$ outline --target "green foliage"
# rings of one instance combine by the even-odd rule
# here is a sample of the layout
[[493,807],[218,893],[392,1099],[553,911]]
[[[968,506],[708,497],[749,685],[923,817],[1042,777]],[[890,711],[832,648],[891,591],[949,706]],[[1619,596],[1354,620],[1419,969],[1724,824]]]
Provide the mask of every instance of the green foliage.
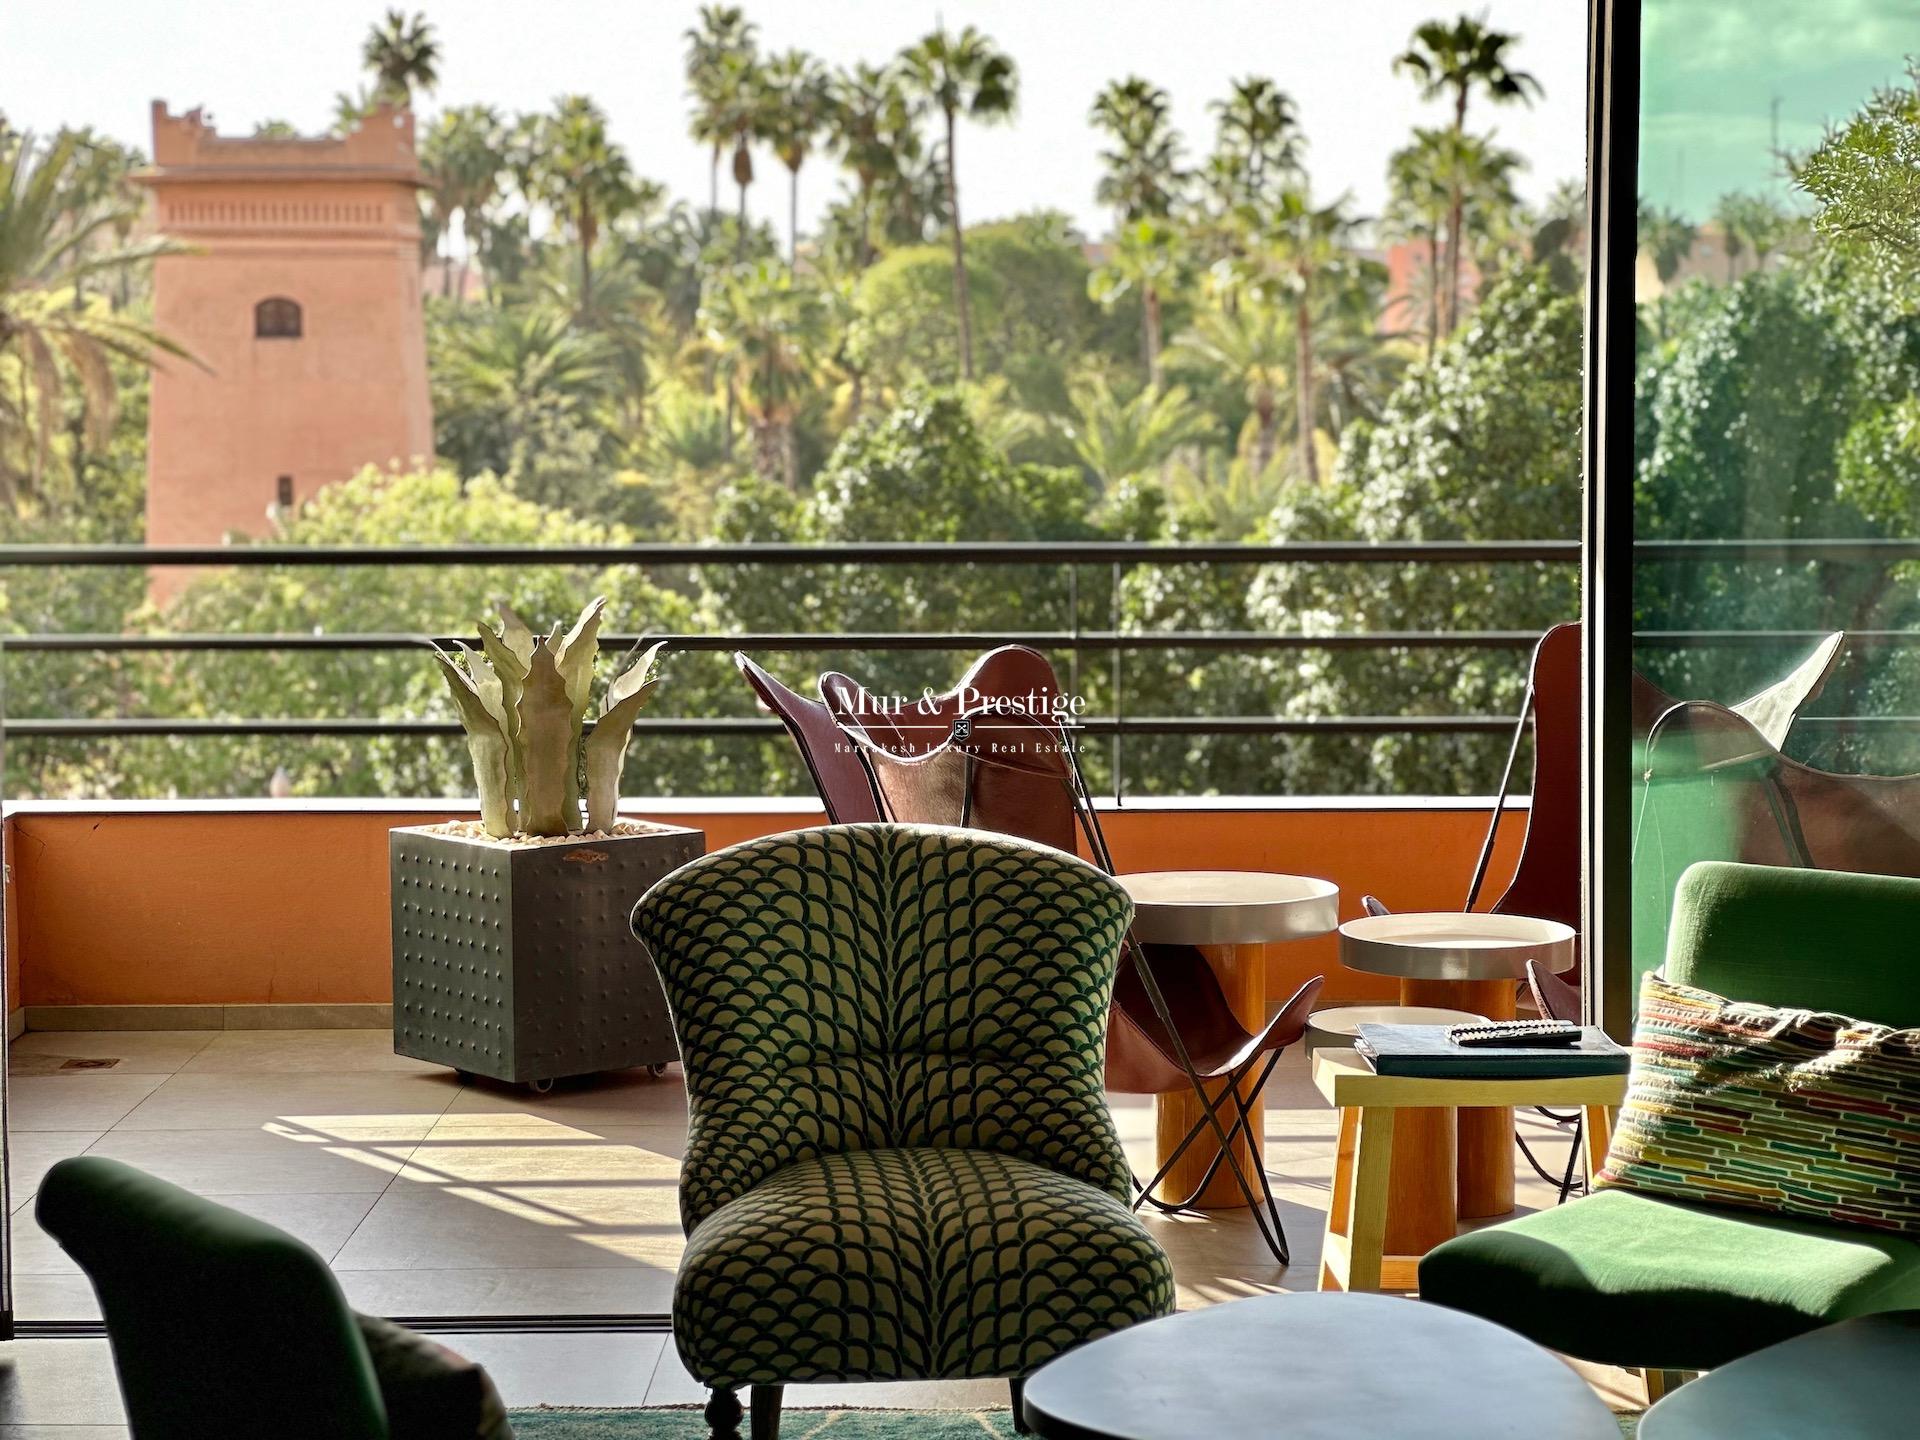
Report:
[[[422,636],[472,634],[467,617],[477,596],[503,602],[522,615],[564,612],[583,589],[611,595],[634,624],[661,633],[693,629],[693,607],[684,597],[655,587],[630,566],[537,566],[260,567],[206,573],[189,586],[169,611],[169,628],[214,633],[416,632]],[[197,655],[188,664],[159,656],[128,679],[132,713],[231,718],[452,717],[452,707],[425,653],[412,649],[393,652],[312,651]],[[277,767],[289,772],[295,794],[404,795],[463,794],[472,783],[458,746],[440,739],[325,737],[303,740],[245,736],[212,743],[128,741],[117,748],[120,771],[137,774],[146,793],[260,794]],[[446,471],[394,475],[371,470],[320,492],[264,550],[279,544],[366,545],[447,545],[482,538],[491,543],[558,546],[620,543],[627,531],[542,506],[517,494],[510,483],[484,475],[463,483]]]
[[[1636,507],[1643,538],[1920,536],[1914,493],[1913,395],[1920,392],[1920,323],[1905,282],[1867,256],[1810,256],[1720,290],[1692,286],[1667,323],[1673,338],[1648,347],[1639,378]],[[1641,569],[1636,590],[1636,625],[1643,629],[1906,629],[1918,621],[1912,566],[1727,561]],[[1724,696],[1746,693],[1798,656],[1792,646],[1647,651],[1641,667],[1672,693]],[[1826,702],[1839,712],[1870,714],[1920,678],[1902,652],[1882,649],[1857,655],[1826,690]],[[1805,757],[1910,769],[1912,754],[1872,750],[1877,741],[1854,740],[1852,751]],[[1814,745],[1814,737],[1796,729],[1792,746]]]
[[[1092,349],[1101,321],[1088,292],[1089,268],[1060,217],[1044,214],[978,227],[967,232],[971,313],[981,369],[1008,378],[1017,403],[1028,409],[1057,412],[1065,407],[1067,378],[1074,362]],[[885,390],[899,392],[921,383],[946,384],[958,378],[956,329],[952,308],[953,264],[951,252],[931,244],[896,250],[873,265],[860,280],[854,299],[862,324],[859,354],[863,366]]]
[[1908,271],[1920,266],[1920,71],[1914,71],[1907,85],[1880,89],[1846,125],[1831,130],[1820,146],[1797,166],[1795,179],[1820,204],[1814,225],[1820,234],[1837,240],[1863,243],[1879,256]]

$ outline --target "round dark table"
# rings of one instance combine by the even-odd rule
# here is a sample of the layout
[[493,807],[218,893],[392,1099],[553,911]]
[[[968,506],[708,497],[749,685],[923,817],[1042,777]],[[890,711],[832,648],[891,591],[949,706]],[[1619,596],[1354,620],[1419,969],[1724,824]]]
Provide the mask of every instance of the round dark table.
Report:
[[1609,1410],[1565,1363],[1518,1335],[1475,1317],[1409,1299],[1363,1294],[1288,1294],[1234,1301],[1145,1323],[1082,1346],[1038,1370],[1024,1386],[1024,1414],[1033,1433],[1048,1440],[1354,1440],[1359,1435],[1425,1440],[1619,1440],[1620,1428]]

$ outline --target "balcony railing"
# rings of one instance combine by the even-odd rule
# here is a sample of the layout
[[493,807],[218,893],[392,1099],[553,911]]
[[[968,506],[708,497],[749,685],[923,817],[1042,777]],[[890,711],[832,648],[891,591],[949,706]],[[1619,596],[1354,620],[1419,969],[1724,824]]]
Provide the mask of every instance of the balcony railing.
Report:
[[[1124,773],[1121,748],[1127,736],[1488,735],[1511,730],[1511,714],[1203,715],[1134,714],[1127,707],[1127,657],[1170,651],[1240,655],[1293,651],[1503,651],[1522,654],[1539,638],[1537,628],[1355,630],[1332,633],[1094,628],[1080,625],[1081,597],[1107,588],[1116,615],[1123,578],[1134,569],[1286,564],[1336,567],[1474,565],[1564,567],[1580,562],[1577,541],[1486,542],[1060,543],[1011,542],[698,545],[651,543],[608,546],[440,545],[408,548],[348,546],[0,546],[0,569],[62,567],[212,568],[633,565],[651,573],[701,567],[1009,567],[1065,571],[1070,624],[1033,630],[758,631],[718,634],[607,634],[603,646],[629,647],[664,640],[679,650],[812,654],[860,652],[975,652],[1003,644],[1026,644],[1065,657],[1069,686],[1082,665],[1103,658],[1112,713],[1082,717],[1080,730],[1111,745],[1116,793]],[[452,721],[385,717],[9,716],[4,671],[5,654],[403,651],[431,643],[478,643],[478,636],[391,631],[326,633],[0,634],[0,728],[17,739],[100,740],[124,737],[455,736],[461,731]],[[1920,542],[1875,540],[1759,541],[1644,542],[1636,550],[1642,563],[1783,563],[1808,560],[1881,566],[1920,558]],[[778,721],[759,717],[687,715],[642,717],[635,730],[656,735],[712,738],[778,735]],[[1667,631],[1642,633],[1636,643],[1653,648],[1781,646],[1812,640],[1815,631]],[[1920,634],[1875,630],[1852,637],[1863,648],[1917,646]],[[1910,716],[1807,717],[1809,726],[1914,724]]]

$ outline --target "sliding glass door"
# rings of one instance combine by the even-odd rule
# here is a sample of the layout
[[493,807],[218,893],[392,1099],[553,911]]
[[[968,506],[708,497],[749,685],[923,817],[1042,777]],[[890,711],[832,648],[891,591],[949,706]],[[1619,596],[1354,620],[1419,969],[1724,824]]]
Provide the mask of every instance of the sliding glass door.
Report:
[[[1614,772],[1613,844],[1630,860],[1630,945],[1613,943],[1607,993],[1616,1013],[1663,951],[1674,884],[1687,865],[1702,858],[1920,875],[1920,778],[1900,778],[1920,769],[1920,232],[1911,157],[1920,141],[1920,92],[1900,57],[1920,51],[1920,17],[1904,0],[1747,0],[1647,0],[1640,6],[1630,428],[1616,423],[1605,479],[1616,507],[1631,476],[1631,565],[1601,557],[1618,584],[1610,612],[1618,628],[1631,604],[1631,677],[1614,668],[1606,701],[1631,742],[1631,775]],[[1615,290],[1614,397],[1624,397],[1624,298]]]

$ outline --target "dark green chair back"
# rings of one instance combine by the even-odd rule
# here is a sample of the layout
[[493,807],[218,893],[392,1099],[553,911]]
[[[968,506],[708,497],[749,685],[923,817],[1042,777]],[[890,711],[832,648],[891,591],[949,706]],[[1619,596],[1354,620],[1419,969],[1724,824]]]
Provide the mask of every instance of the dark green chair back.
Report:
[[370,1357],[345,1298],[327,1265],[307,1246],[271,1226],[104,1157],[78,1157],[55,1164],[37,1192],[38,1222],[90,1276],[106,1323],[134,1440],[386,1440],[389,1429]]
[[1678,882],[1664,971],[1673,980],[1741,1000],[1775,1006],[1809,1008],[1902,1028],[1920,1026],[1920,879],[1722,862],[1691,865]]
[[1130,1173],[1102,1090],[1107,1013],[1132,903],[1119,883],[1074,855],[984,832],[891,824],[835,825],[752,840],[705,856],[657,883],[637,905],[632,924],[661,971],[687,1075],[690,1121],[679,1199],[686,1228],[795,1162],[847,1151],[923,1147],[993,1150],[1049,1167],[1123,1199],[1130,1196]]

